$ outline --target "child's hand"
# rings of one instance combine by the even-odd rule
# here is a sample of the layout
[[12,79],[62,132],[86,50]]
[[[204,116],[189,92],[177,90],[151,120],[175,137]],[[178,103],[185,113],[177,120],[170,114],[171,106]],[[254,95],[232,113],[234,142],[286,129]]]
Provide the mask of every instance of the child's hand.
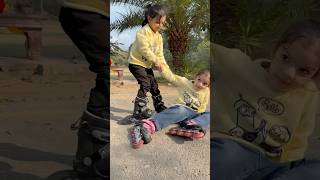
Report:
[[155,68],[160,72],[164,71],[163,70],[163,65],[161,64],[155,64]]

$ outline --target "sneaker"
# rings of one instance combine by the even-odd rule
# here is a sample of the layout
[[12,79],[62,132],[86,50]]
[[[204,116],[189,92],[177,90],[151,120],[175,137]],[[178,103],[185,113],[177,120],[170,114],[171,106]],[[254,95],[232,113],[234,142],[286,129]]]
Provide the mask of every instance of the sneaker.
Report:
[[179,127],[175,127],[168,130],[167,134],[177,136],[185,137],[193,139],[199,139],[204,137],[205,135],[206,134],[202,131],[190,129],[187,129]]
[[132,146],[134,149],[138,149],[139,148],[144,144],[144,140],[142,139],[141,130],[141,126],[139,125],[134,125],[130,131],[130,134]]

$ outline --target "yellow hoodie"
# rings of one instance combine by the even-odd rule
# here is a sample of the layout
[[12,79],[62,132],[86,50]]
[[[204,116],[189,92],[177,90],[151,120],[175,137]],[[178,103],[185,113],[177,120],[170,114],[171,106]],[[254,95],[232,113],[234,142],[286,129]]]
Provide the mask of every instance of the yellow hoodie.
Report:
[[176,86],[177,86],[178,92],[179,94],[176,103],[182,105],[186,106],[200,113],[205,112],[210,96],[210,92],[209,88],[201,89],[203,90],[197,91],[195,90],[192,82],[186,78],[173,74],[169,67],[165,66],[162,72],[162,74],[165,78]]
[[145,68],[152,68],[153,65],[158,65],[163,64],[167,65],[163,54],[163,42],[161,34],[158,32],[154,33],[148,24],[138,31],[136,35],[136,38],[132,45],[130,49],[129,59],[129,63],[132,64],[141,66]]
[[107,0],[63,0],[63,6],[66,7],[87,11],[94,12],[105,16],[109,16],[109,0],[107,3]]
[[230,49],[214,44],[213,47],[213,52],[215,72],[215,106],[213,114],[212,112],[211,133],[212,137],[223,137],[230,138],[260,150],[272,159],[281,162],[298,160],[303,158],[307,147],[308,138],[313,130],[318,102],[318,90],[313,82],[308,83],[305,87],[292,90],[288,92],[277,92],[272,90],[266,80],[267,71],[261,67],[257,60],[253,61],[245,54],[239,50],[235,49]]

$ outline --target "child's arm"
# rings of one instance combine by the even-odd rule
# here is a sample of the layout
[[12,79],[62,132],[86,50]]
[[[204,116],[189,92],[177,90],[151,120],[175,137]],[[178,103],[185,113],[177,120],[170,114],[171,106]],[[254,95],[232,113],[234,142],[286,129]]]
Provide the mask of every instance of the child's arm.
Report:
[[211,49],[213,56],[213,58],[217,58],[222,57],[232,59],[234,60],[234,58],[240,58],[244,59],[251,60],[251,58],[243,52],[241,50],[234,48],[228,48],[221,45],[215,43],[211,43],[212,48]]
[[239,49],[229,48],[219,45],[220,44],[211,43],[212,47],[211,50],[213,55],[213,59],[214,63],[220,63],[216,65],[220,65],[220,64],[224,66],[226,65],[237,66],[242,66],[240,67],[247,65],[248,63],[252,64],[252,61],[250,57]]
[[177,86],[184,86],[188,84],[189,82],[190,84],[190,82],[187,78],[176,75],[170,70],[169,66],[161,64],[159,70],[164,78],[166,79],[173,84]]
[[301,118],[300,122],[297,126],[296,129],[293,130],[292,135],[289,142],[284,148],[283,154],[282,158],[288,160],[296,160],[297,156],[299,158],[304,158],[304,154],[308,146],[308,138],[312,133],[315,125],[317,109],[318,105],[318,95],[314,92],[314,96],[310,97],[308,101],[306,101],[304,108],[305,111]]
[[198,109],[198,112],[205,112],[210,98],[210,91],[208,90],[205,95],[203,99],[201,101],[201,105]]
[[139,31],[136,36],[136,38],[139,50],[142,56],[146,58],[147,60],[153,62],[157,67],[159,64],[159,62],[157,60],[158,58],[155,53],[151,50],[148,41],[148,37],[142,32],[144,31]]
[[[250,76],[251,76],[256,73],[260,73],[262,72],[260,68],[258,68],[256,63],[254,63],[250,57],[240,50],[238,49],[227,48],[223,46],[216,44],[212,43],[211,53],[213,54],[213,63],[215,75],[215,79],[218,80],[220,79],[220,82],[227,81],[229,82],[238,81],[240,77],[240,79],[245,79]],[[249,68],[252,71],[248,71]]]

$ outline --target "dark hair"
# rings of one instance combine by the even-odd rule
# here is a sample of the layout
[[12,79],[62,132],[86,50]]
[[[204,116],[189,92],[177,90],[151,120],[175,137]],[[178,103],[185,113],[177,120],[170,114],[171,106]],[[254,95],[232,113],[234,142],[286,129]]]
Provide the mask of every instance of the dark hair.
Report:
[[157,18],[161,19],[161,17],[166,16],[166,12],[164,7],[161,5],[157,4],[153,5],[150,4],[145,7],[144,16],[145,18],[142,23],[142,26],[146,26],[144,25],[148,24],[148,16],[150,16],[152,18],[159,17]]
[[[196,73],[195,77],[205,74],[208,76],[210,76],[210,69],[205,68],[200,70]],[[209,80],[209,84],[207,85],[210,85],[211,84]]]
[[290,25],[285,32],[284,32],[276,43],[271,54],[274,55],[279,47],[284,44],[288,44],[292,43],[296,40],[301,38],[305,38],[309,40],[310,44],[314,43],[318,40],[320,40],[320,24],[319,22],[312,19],[305,19],[307,20],[302,20],[297,22]]
[[202,69],[197,72],[195,76],[200,76],[198,75],[206,74],[210,75],[210,70],[206,68]]

